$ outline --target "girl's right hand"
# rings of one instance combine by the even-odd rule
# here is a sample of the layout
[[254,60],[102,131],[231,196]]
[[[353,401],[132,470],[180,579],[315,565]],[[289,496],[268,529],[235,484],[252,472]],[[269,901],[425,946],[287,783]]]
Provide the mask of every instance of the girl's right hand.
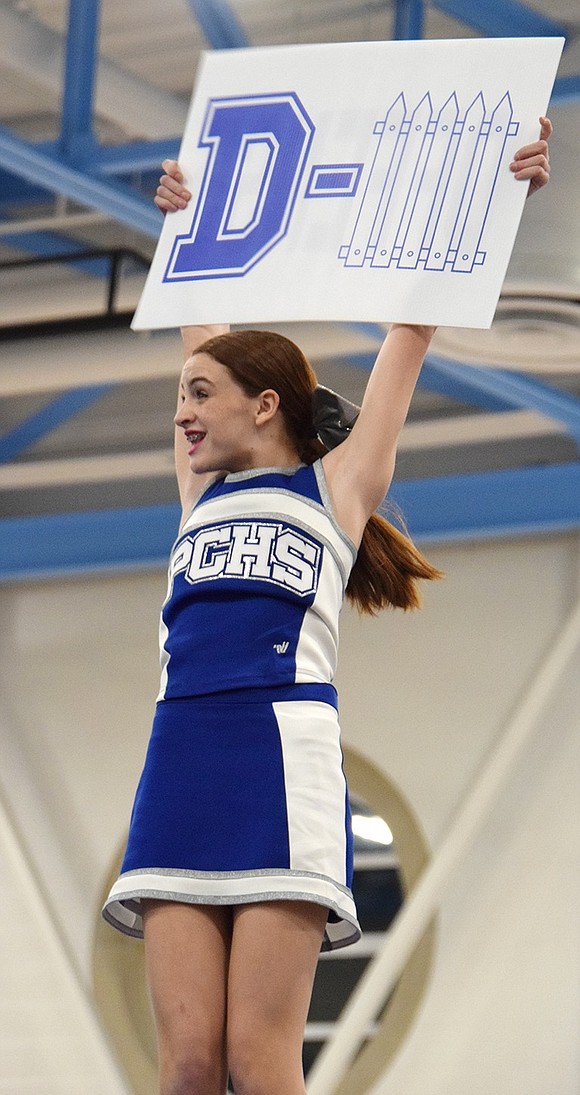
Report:
[[191,198],[191,193],[183,184],[183,175],[177,161],[167,160],[161,164],[165,173],[161,176],[154,200],[158,208],[164,213],[173,212],[179,209],[184,209]]

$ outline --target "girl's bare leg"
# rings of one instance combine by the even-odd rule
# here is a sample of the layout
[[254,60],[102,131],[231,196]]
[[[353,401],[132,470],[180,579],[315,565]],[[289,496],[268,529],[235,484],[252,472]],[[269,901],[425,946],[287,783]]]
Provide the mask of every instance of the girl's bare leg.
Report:
[[144,905],[144,926],[146,965],[157,1029],[161,1095],[224,1095],[227,1085],[227,1067],[225,1053],[225,1039],[227,972],[232,932],[232,908],[190,905],[173,902],[147,901]]
[[236,907],[235,911],[227,995],[227,1039],[229,1067],[236,1095],[305,1095],[302,1065],[302,1042],[314,977],[328,911],[321,906],[306,901],[280,902],[275,901]]

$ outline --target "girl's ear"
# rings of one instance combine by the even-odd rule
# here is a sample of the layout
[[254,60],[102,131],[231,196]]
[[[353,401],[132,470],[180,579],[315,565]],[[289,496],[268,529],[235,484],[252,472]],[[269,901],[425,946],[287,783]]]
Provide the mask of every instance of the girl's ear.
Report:
[[278,393],[272,389],[266,389],[257,397],[258,405],[256,415],[256,425],[262,425],[272,420],[278,410],[280,403],[280,398]]

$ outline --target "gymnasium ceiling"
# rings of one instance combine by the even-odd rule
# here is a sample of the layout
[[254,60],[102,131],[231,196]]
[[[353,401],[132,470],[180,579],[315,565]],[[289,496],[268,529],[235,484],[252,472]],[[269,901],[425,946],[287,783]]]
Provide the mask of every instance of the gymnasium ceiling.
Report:
[[[549,112],[557,129],[552,143],[553,179],[549,189],[527,204],[495,322],[490,331],[440,330],[402,439],[395,492],[414,532],[424,542],[566,530],[580,524],[580,184],[580,8],[577,0],[433,0],[162,0],[70,0],[0,0],[0,512],[0,575],[3,579],[159,562],[175,529],[175,497],[168,434],[180,348],[174,333],[139,336],[127,330],[161,222],[151,200],[161,158],[177,152],[200,52],[209,48],[409,37],[441,38],[564,34],[567,42]],[[358,401],[382,330],[366,326],[297,324],[283,328],[310,353],[324,382]]]

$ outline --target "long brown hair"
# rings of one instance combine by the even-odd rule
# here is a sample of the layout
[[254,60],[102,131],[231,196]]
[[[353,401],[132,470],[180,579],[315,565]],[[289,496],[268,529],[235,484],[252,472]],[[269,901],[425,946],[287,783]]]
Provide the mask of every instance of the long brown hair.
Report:
[[[280,397],[279,408],[289,435],[303,463],[312,464],[327,451],[316,435],[313,419],[312,395],[317,383],[316,374],[298,346],[286,337],[267,331],[241,330],[213,337],[196,349],[195,353],[205,353],[226,367],[247,395],[252,396],[272,387]],[[409,538],[383,517],[374,513],[367,522],[346,589],[347,598],[363,613],[372,614],[388,606],[412,609],[420,606],[418,579],[432,580],[443,576],[423,556]]]

